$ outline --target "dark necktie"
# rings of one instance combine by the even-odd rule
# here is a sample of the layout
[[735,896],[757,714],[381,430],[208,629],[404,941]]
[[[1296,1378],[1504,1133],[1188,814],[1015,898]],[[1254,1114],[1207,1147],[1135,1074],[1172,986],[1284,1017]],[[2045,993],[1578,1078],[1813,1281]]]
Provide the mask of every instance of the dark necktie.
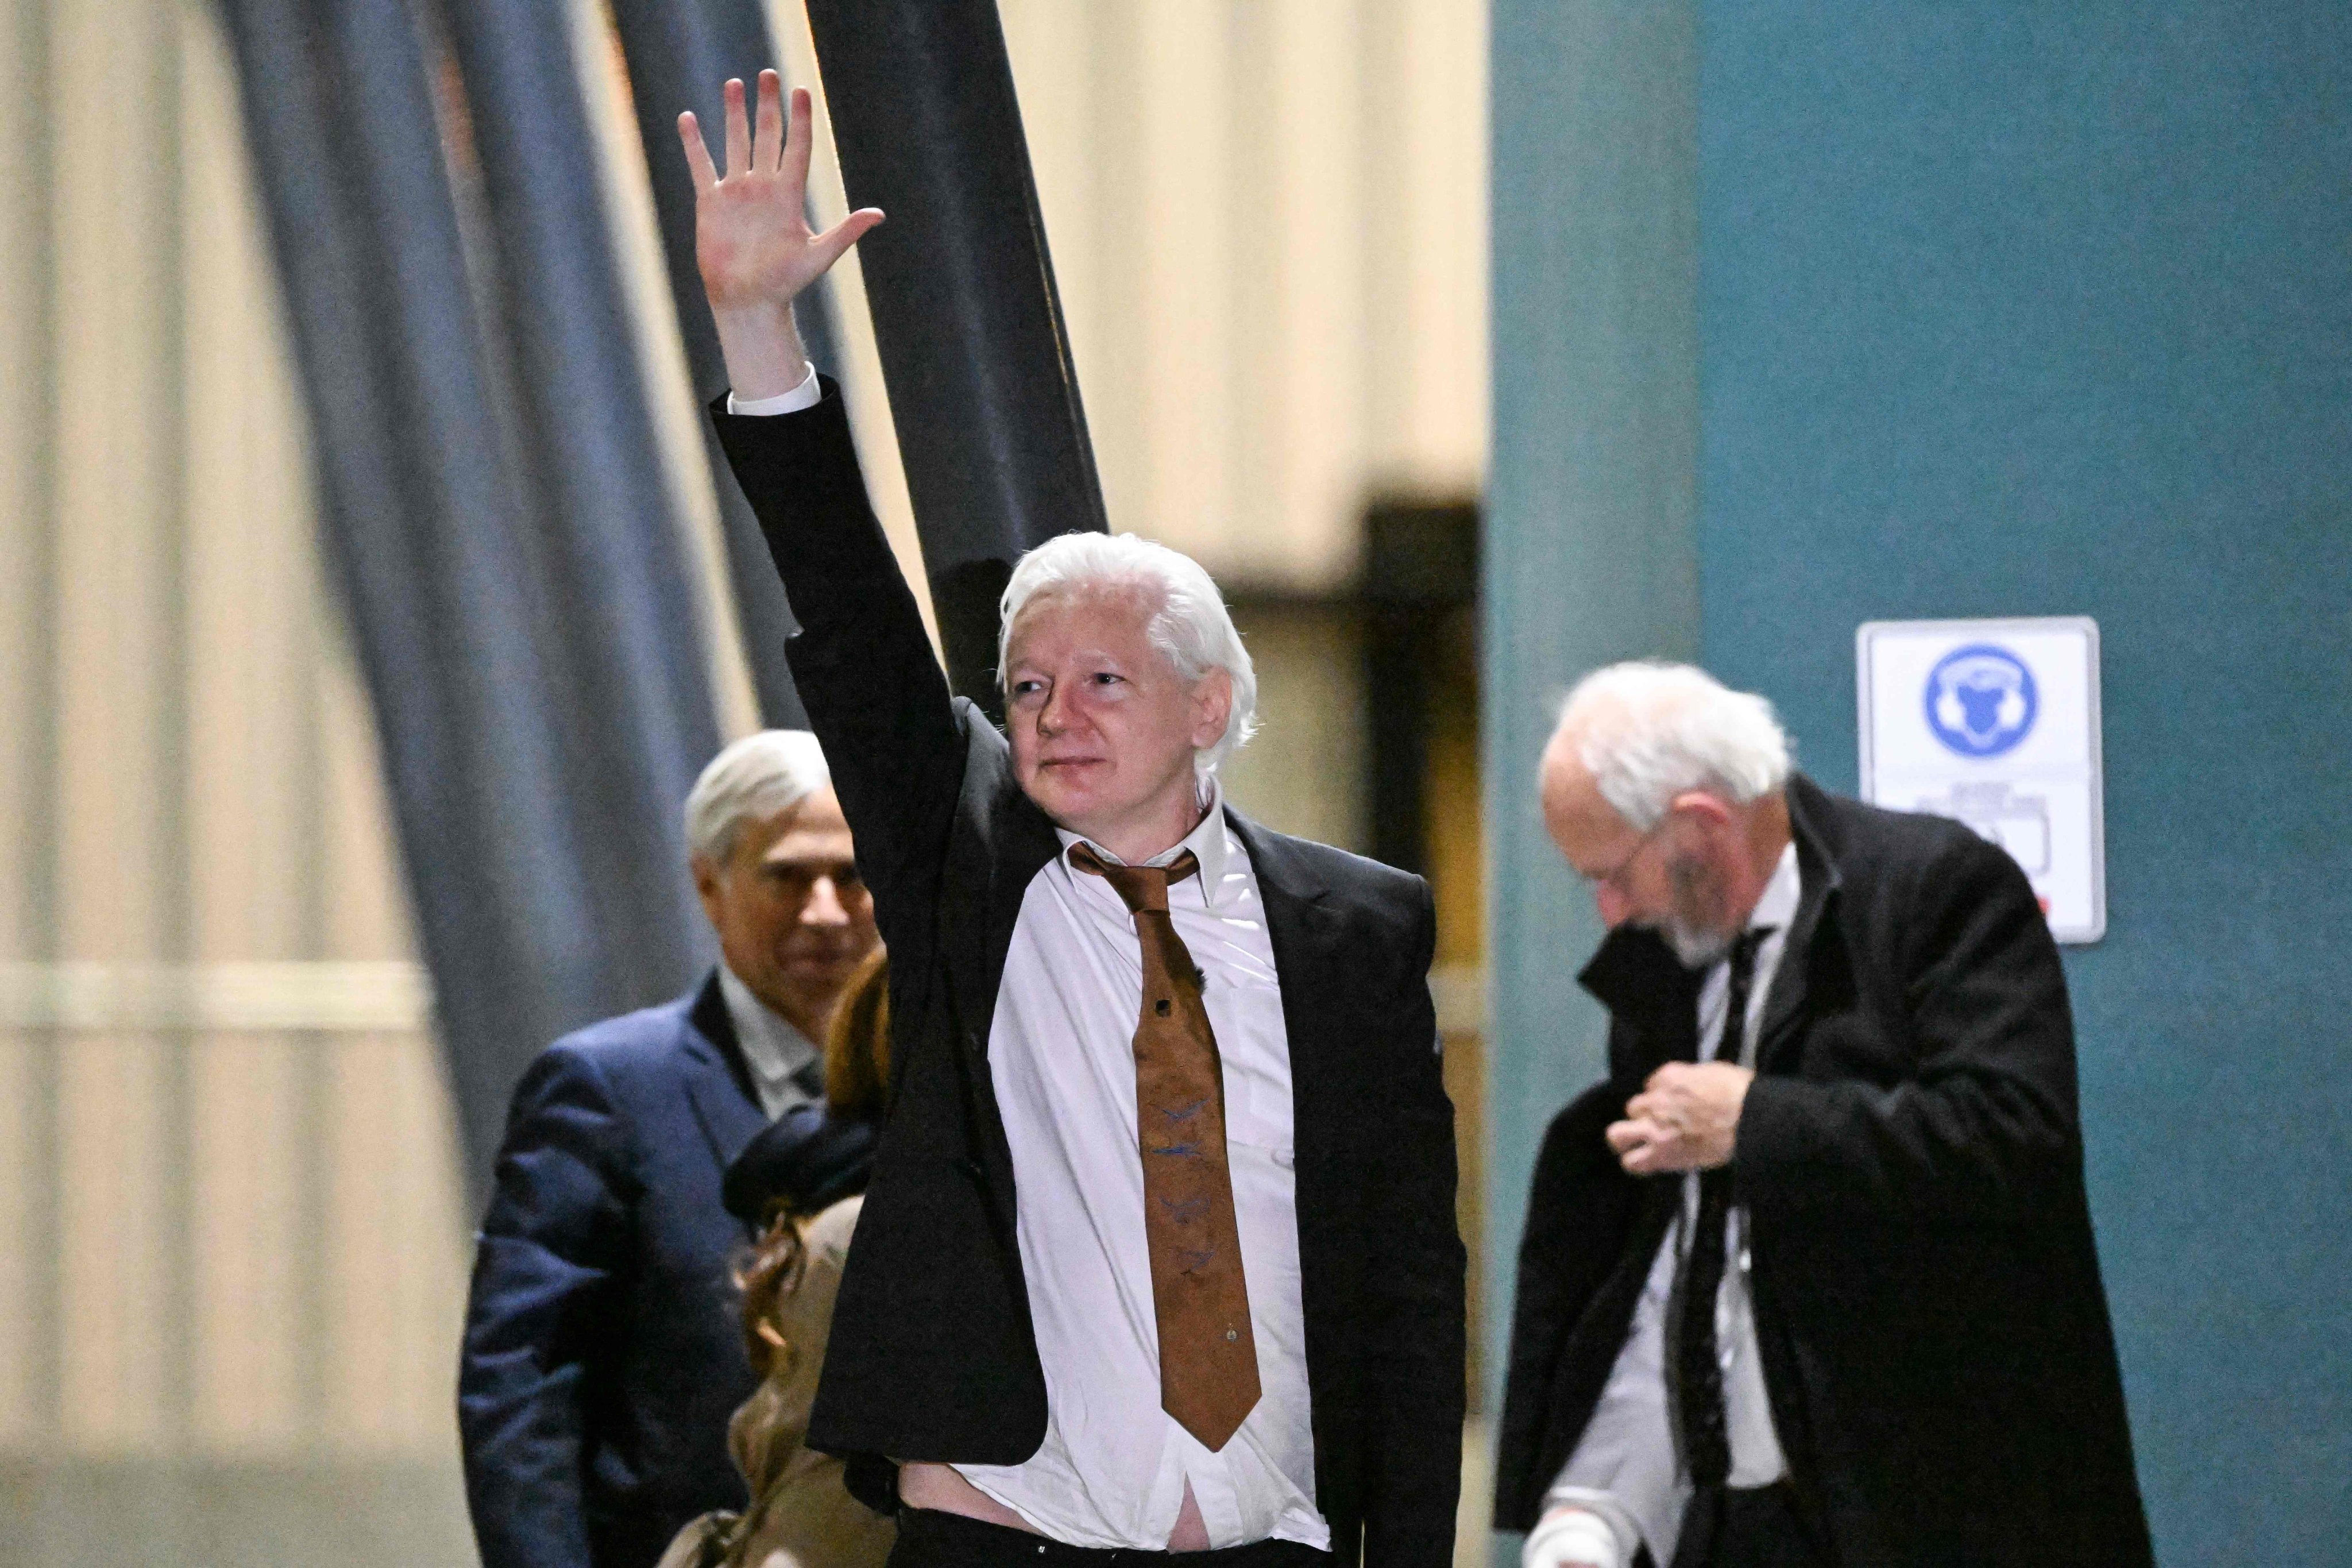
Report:
[[1141,1015],[1133,1038],[1147,1237],[1158,1331],[1163,1409],[1212,1451],[1221,1450],[1260,1398],[1261,1389],[1229,1172],[1220,1057],[1202,999],[1200,975],[1168,912],[1168,887],[1197,873],[1197,859],[1188,851],[1163,868],[1108,863],[1082,842],[1069,851],[1074,868],[1105,878],[1131,912],[1141,950]]
[[821,1053],[796,1068],[789,1076],[789,1080],[810,1100],[822,1101],[825,1096],[825,1059]]
[[[1696,1224],[1675,1290],[1676,1403],[1685,1463],[1696,1487],[1720,1488],[1728,1479],[1730,1458],[1721,1367],[1716,1331],[1717,1300],[1727,1262],[1727,1234],[1733,1184],[1728,1165],[1701,1172]],[[1754,928],[1743,932],[1731,948],[1727,1010],[1715,1059],[1736,1064],[1740,1060],[1757,951],[1769,928]]]

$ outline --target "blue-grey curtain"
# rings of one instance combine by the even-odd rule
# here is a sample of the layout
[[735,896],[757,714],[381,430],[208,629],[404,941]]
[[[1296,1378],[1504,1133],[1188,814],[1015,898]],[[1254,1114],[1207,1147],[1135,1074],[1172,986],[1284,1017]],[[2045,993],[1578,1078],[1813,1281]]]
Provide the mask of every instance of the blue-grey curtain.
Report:
[[[614,0],[612,13],[625,57],[637,126],[649,171],[676,310],[698,399],[706,404],[726,390],[727,379],[714,325],[701,287],[694,256],[694,192],[675,125],[679,112],[691,108],[716,151],[723,122],[722,85],[731,76],[753,84],[760,70],[778,64],[761,0]],[[785,658],[785,642],[794,625],[760,531],[717,442],[715,427],[702,424],[706,457],[717,496],[736,613],[763,718],[773,727],[806,726]],[[800,300],[798,317],[812,359],[830,374],[842,375],[833,292],[823,281]]]
[[682,528],[660,469],[561,0],[456,0],[430,17],[396,0],[222,0],[313,431],[328,555],[372,698],[421,943],[432,973],[474,1193],[482,1194],[512,1082],[530,1058],[564,1029],[681,991],[708,961],[709,942],[685,872],[680,803],[719,739]]
[[[707,961],[710,944],[686,879],[679,804],[718,740],[693,576],[654,436],[564,0],[222,0],[314,431],[328,552],[373,698],[421,942],[433,973],[472,1184],[483,1193],[513,1079],[563,1029],[677,992]],[[865,245],[869,293],[951,672],[960,689],[992,703],[995,593],[1020,550],[1064,529],[1102,527],[1102,503],[1053,282],[1003,43],[992,0],[828,0],[811,6],[853,203],[885,205],[894,220]],[[684,106],[717,130],[719,82],[774,59],[759,0],[616,0],[615,11],[697,391],[715,396],[725,376],[692,265],[692,200],[673,124]],[[712,448],[739,615],[768,720],[799,719],[782,651],[790,621],[757,531]],[[823,363],[835,323],[822,300],[802,321]]]

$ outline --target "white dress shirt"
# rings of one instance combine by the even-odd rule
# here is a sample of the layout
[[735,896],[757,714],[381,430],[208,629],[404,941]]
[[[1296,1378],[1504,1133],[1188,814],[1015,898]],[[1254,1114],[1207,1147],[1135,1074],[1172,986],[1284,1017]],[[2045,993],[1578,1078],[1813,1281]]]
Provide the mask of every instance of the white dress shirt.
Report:
[[[1203,976],[1203,1000],[1219,1048],[1225,1097],[1229,1171],[1263,1393],[1224,1448],[1213,1454],[1161,1408],[1157,1325],[1147,1242],[1133,1048],[1142,994],[1141,953],[1131,913],[1106,879],[1073,869],[1066,853],[1078,836],[1060,831],[1063,851],[1027,887],[1010,942],[989,1038],[992,1076],[1015,1173],[1017,1237],[1047,1394],[1048,1428],[1037,1452],[1018,1466],[956,1465],[963,1478],[1052,1540],[1088,1548],[1165,1549],[1189,1482],[1213,1549],[1278,1538],[1328,1551],[1331,1531],[1317,1507],[1296,1208],[1290,1060],[1277,975],[1254,868],[1224,820],[1221,791],[1212,778],[1204,819],[1152,865],[1191,849],[1201,872],[1169,889],[1171,921]],[[767,399],[728,399],[730,413],[756,416],[800,412],[822,400],[814,368],[796,389]]]
[[794,1025],[763,1003],[722,961],[719,967],[720,989],[762,1110],[772,1122],[793,1107],[822,1097],[810,1069],[822,1060],[822,1052]]
[[1018,1243],[1047,1392],[1048,1426],[1038,1452],[1018,1466],[957,1465],[967,1480],[1052,1539],[1084,1547],[1163,1550],[1173,1530],[1189,1480],[1213,1548],[1277,1537],[1328,1550],[1330,1531],[1317,1508],[1295,1202],[1290,1061],[1277,978],[1255,870],[1226,823],[1213,781],[1204,820],[1157,865],[1189,848],[1201,873],[1170,888],[1171,921],[1203,975],[1203,998],[1221,1056],[1236,1223],[1259,1363],[1262,1398],[1222,1450],[1212,1453],[1161,1409],[1156,1316],[1147,1242],[1133,1046],[1142,992],[1141,956],[1131,914],[1106,879],[1073,869],[1066,854],[1076,835],[1028,886],[1012,936],[990,1037],[992,1073],[1015,1173]]
[[[1675,1453],[1666,1363],[1665,1322],[1668,1300],[1697,1214],[1700,1176],[1686,1174],[1682,1215],[1656,1253],[1619,1357],[1584,1434],[1547,1498],[1547,1507],[1570,1505],[1590,1510],[1608,1521],[1617,1547],[1616,1564],[1632,1563],[1638,1541],[1647,1541],[1654,1562],[1671,1562],[1692,1488]],[[1735,1205],[1727,1218],[1726,1256],[1737,1264],[1726,1269],[1716,1304],[1716,1339],[1721,1363],[1730,1460],[1728,1484],[1738,1489],[1769,1485],[1787,1473],[1767,1396],[1753,1315],[1744,1210]],[[1749,928],[1773,928],[1759,944],[1738,1054],[1743,1065],[1752,1066],[1763,1016],[1802,889],[1793,843],[1785,849],[1749,920]],[[1710,968],[1697,1000],[1700,1060],[1719,1057],[1729,998],[1728,958]]]

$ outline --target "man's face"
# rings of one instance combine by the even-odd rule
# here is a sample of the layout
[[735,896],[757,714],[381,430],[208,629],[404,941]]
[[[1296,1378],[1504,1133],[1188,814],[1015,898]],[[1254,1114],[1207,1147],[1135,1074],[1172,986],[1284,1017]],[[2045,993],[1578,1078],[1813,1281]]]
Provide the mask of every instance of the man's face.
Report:
[[856,869],[851,836],[835,794],[827,786],[777,816],[742,823],[723,864],[698,857],[693,865],[697,887],[729,966],[754,995],[820,1042],[832,1008],[855,967],[877,942],[871,897]]
[[1541,794],[1547,829],[1569,864],[1590,884],[1603,924],[1612,930],[1624,923],[1658,932],[1685,965],[1696,967],[1712,962],[1727,950],[1745,917],[1732,907],[1739,840],[1720,804],[1684,797],[1647,834],[1635,829],[1606,802],[1570,742],[1556,737],[1543,760]]
[[1197,682],[1186,682],[1145,634],[1155,605],[1141,590],[1119,588],[1042,593],[1024,606],[1013,626],[1007,658],[1007,722],[1018,781],[1026,794],[1059,826],[1101,841],[1117,837],[1122,828],[1192,810],[1196,801],[1195,752],[1221,738],[1230,709],[1230,680],[1215,669]]

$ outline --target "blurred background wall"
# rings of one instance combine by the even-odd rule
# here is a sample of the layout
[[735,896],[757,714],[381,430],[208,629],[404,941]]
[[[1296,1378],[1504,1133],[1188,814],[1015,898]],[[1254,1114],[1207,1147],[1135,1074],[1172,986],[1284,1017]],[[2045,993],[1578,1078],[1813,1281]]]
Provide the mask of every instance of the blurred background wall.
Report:
[[1590,905],[1549,856],[1524,785],[1547,699],[1602,658],[1688,655],[1779,704],[1807,769],[1832,790],[1856,784],[1854,628],[1872,618],[2089,614],[2102,627],[2108,929],[2104,942],[2063,950],[2077,1019],[2088,1182],[2159,1562],[2343,1563],[2352,1511],[2352,1258],[2338,1215],[2347,1153],[2341,939],[2352,922],[2352,824],[2342,783],[2352,717],[2352,14],[2339,4],[2009,4],[1498,0],[1494,9],[1496,427],[1487,557],[1488,825],[1495,873],[1491,1261],[1506,1258],[1552,1085],[1598,1077],[1601,1017],[1561,972],[1595,937]]
[[2339,1563],[2352,1518],[2352,1254],[2337,1218],[2352,1132],[2341,981],[2352,895],[2352,12],[2338,4],[2164,2],[2032,10],[1986,4],[1706,5],[1700,118],[1701,644],[1725,675],[1775,695],[1824,784],[1852,789],[1856,771],[1851,631],[1861,620],[1929,616],[2090,614],[2102,630],[2109,923],[2103,942],[2064,951],[2077,1018],[2089,1186],[2160,1561]]
[[0,203],[0,1559],[247,1561],[370,1534],[450,1549],[447,1404],[462,1261],[448,1118],[391,853],[369,722],[320,579],[305,448],[221,40],[201,7],[12,5],[0,97],[6,173]]
[[[470,1225],[366,700],[321,566],[310,442],[219,19],[185,0],[8,0],[0,54],[0,1563],[467,1562],[451,1396]],[[1486,434],[1485,13],[1473,0],[1005,0],[1002,9],[1113,522],[1196,552],[1230,588],[1262,673],[1267,730],[1231,771],[1235,799],[1276,826],[1383,854],[1430,872],[1441,900],[1441,1014],[1464,1121],[1465,1220],[1479,1224],[1481,959],[1474,561]],[[667,468],[687,525],[722,728],[740,732],[753,713],[629,100],[606,15],[584,0],[571,19]],[[842,280],[842,363],[885,521],[911,573],[920,574],[853,264]],[[804,24],[788,3],[772,16],[790,77],[814,80]],[[837,214],[840,186],[821,154],[816,205]]]

